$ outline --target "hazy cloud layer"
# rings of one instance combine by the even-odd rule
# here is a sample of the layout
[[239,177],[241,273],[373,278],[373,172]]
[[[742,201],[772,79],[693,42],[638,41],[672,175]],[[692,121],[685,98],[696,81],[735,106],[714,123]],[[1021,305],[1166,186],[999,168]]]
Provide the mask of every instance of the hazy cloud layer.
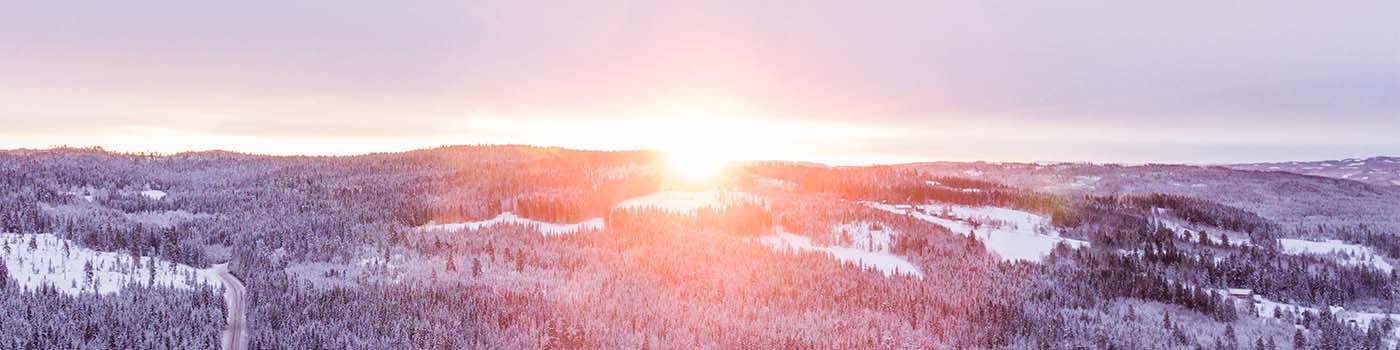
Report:
[[[860,123],[874,128],[938,130],[938,134],[993,127],[1013,128],[1011,135],[932,139],[914,131],[865,138],[850,147],[833,141],[811,146],[860,157],[1038,159],[1037,152],[1059,150],[1054,159],[1105,159],[1255,160],[1400,153],[1400,34],[1395,1],[1311,2],[934,1],[885,2],[853,8],[851,2],[491,2],[251,1],[220,3],[139,0],[120,2],[47,1],[6,4],[0,14],[0,113],[2,147],[84,144],[91,140],[120,140],[120,135],[88,135],[154,129],[232,137],[453,140],[463,143],[509,141],[544,142],[510,125],[522,121],[738,116],[819,123]],[[1079,130],[1069,135],[1036,137],[1038,131]],[[570,142],[605,147],[606,140]]]

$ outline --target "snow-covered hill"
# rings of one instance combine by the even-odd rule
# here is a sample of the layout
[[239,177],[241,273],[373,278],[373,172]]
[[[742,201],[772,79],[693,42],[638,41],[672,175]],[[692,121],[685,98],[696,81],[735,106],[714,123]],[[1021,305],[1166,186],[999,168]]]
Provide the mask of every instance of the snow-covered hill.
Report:
[[1038,261],[1058,245],[1063,243],[1072,247],[1087,246],[1088,242],[1060,237],[1059,233],[1050,227],[1048,219],[1034,214],[1005,208],[931,204],[927,205],[897,205],[867,202],[868,207],[899,214],[904,214],[943,226],[954,232],[965,236],[974,233],[978,239],[983,241],[987,248],[996,255],[1006,260]]
[[817,245],[808,237],[787,232],[781,227],[776,227],[773,234],[761,237],[759,241],[768,246],[781,251],[791,251],[796,252],[809,251],[826,253],[835,259],[867,268],[873,268],[880,271],[886,275],[905,274],[923,278],[919,268],[907,260],[889,251],[890,237],[896,233],[883,230],[871,230],[869,224],[856,223],[835,226],[833,234],[844,236],[847,244],[836,246]]
[[1279,171],[1318,176],[1353,180],[1383,186],[1395,186],[1400,187],[1400,157],[1374,157],[1363,159],[1351,159],[1319,161],[1239,164],[1229,166],[1234,169],[1264,171]]
[[[146,285],[152,282],[159,286],[187,289],[202,284],[221,287],[222,283],[213,269],[200,269],[151,257],[135,257],[126,253],[96,251],[82,247],[71,241],[49,234],[6,234],[0,234],[0,251],[11,279],[23,288],[32,289],[45,285],[51,285],[60,292],[68,294],[90,293],[105,294],[118,292],[128,284]],[[153,271],[155,279],[150,278]]]
[[1369,265],[1388,273],[1394,270],[1393,266],[1369,247],[1344,242],[1339,240],[1313,241],[1294,239],[1278,239],[1283,251],[1289,254],[1306,254],[1326,256],[1334,258],[1342,265]]
[[[1221,166],[1203,166],[1155,164],[1130,166],[1110,164],[1068,163],[1052,164],[1010,163],[959,163],[942,162],[902,165],[900,169],[915,170],[933,176],[967,177],[969,169],[979,174],[974,179],[1038,191],[1071,196],[1091,195],[1102,196],[1145,195],[1158,193],[1193,197],[1249,211],[1284,226],[1303,225],[1350,225],[1365,224],[1375,229],[1400,232],[1400,186],[1384,187],[1364,182],[1304,175],[1285,171],[1250,171]],[[1389,164],[1389,160],[1400,162],[1400,158],[1373,158],[1370,163]]]

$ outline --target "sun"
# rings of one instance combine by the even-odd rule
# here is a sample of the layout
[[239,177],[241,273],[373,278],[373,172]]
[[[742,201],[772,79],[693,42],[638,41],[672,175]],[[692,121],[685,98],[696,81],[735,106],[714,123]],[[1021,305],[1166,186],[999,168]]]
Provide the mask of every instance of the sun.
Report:
[[686,147],[685,148],[671,149],[664,150],[667,166],[672,175],[686,181],[695,182],[701,182],[719,178],[734,160],[719,148],[709,149]]
[[721,178],[727,168],[741,156],[743,150],[750,150],[748,138],[744,133],[747,128],[730,118],[706,116],[697,109],[689,115],[679,114],[657,122],[649,128],[656,138],[651,146],[663,154],[669,178],[692,183],[707,183]]

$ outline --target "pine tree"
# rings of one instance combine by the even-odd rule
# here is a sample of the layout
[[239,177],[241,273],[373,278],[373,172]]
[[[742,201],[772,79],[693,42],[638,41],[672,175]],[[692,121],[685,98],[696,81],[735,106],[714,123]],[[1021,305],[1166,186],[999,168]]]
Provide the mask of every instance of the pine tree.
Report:
[[149,287],[155,285],[155,282],[157,270],[156,268],[155,259],[147,259],[147,263],[148,281],[147,286]]
[[485,249],[490,257],[492,262],[496,262],[496,252],[493,241],[488,241]]
[[524,256],[523,251],[516,250],[515,259],[515,266],[517,272],[523,272],[525,260],[524,262]]
[[94,273],[92,264],[90,260],[85,262],[83,270],[85,279],[89,285],[95,286],[96,283],[94,279]]
[[1173,325],[1172,332],[1175,341],[1182,345],[1186,345],[1190,343],[1190,339],[1182,329],[1178,325]]
[[1307,343],[1306,338],[1301,329],[1295,330],[1293,341],[1294,349],[1306,349],[1306,345]]
[[471,271],[473,277],[480,277],[481,273],[481,264],[479,259],[474,257],[472,262]]
[[8,270],[5,262],[3,258],[0,258],[0,291],[6,288],[8,284],[9,279]]
[[453,255],[449,254],[447,258],[446,265],[446,270],[450,272],[454,272],[458,270],[457,269]]
[[1225,327],[1224,334],[1224,338],[1225,344],[1228,349],[1238,349],[1238,342],[1235,330],[1231,324],[1227,323]]
[[1364,336],[1363,349],[1372,349],[1379,350],[1383,348],[1383,341],[1384,335],[1379,322],[1372,322],[1368,328]]

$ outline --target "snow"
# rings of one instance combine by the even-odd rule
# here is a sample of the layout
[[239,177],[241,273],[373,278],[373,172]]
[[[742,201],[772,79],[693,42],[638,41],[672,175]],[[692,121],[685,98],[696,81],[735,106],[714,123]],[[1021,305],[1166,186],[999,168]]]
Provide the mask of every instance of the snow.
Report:
[[[1194,235],[1195,231],[1174,220],[1158,218],[1153,218],[1152,222],[1158,226],[1172,231],[1178,234],[1191,234],[1190,239],[1197,239],[1196,235]],[[1214,239],[1209,243],[1216,243]],[[1213,238],[1208,236],[1207,239]],[[1199,244],[1203,242],[1195,242]]]
[[[1216,233],[1208,234],[1205,238],[1205,243],[1200,240],[1199,230],[1192,229],[1173,219],[1168,219],[1156,218],[1153,222],[1180,235],[1184,235],[1182,239],[1189,242],[1193,242],[1199,244],[1207,244],[1220,245],[1225,243],[1220,238],[1220,234]],[[1230,244],[1236,246],[1249,246],[1253,244],[1248,238],[1242,237],[1229,237]]]
[[66,192],[67,195],[78,197],[88,202],[93,202],[95,199],[94,195],[87,191],[79,192],[75,191]]
[[[214,269],[199,269],[150,257],[138,257],[134,266],[131,254],[119,252],[102,252],[81,247],[74,242],[49,234],[6,234],[0,234],[0,253],[3,257],[10,277],[16,284],[27,289],[33,289],[45,285],[51,285],[61,293],[73,295],[84,293],[110,294],[118,292],[128,284],[144,285],[150,282],[148,265],[155,264],[156,268],[155,285],[191,290],[197,285],[222,286],[222,282]],[[85,275],[84,268],[89,261],[93,269],[94,288]],[[28,244],[32,238],[36,247],[32,250]],[[66,242],[69,248],[66,256],[63,247]]]
[[[1212,233],[1207,235],[1205,243],[1201,241],[1199,236],[1200,230],[1189,227],[1184,221],[1172,215],[1170,209],[1155,207],[1151,209],[1153,214],[1150,222],[1154,224],[1172,231],[1180,235],[1184,234],[1183,240],[1200,244],[1212,244],[1219,245],[1224,244],[1220,236],[1223,232]],[[1254,245],[1248,237],[1236,237],[1239,235],[1228,235],[1229,243],[1236,246],[1241,246]]]
[[149,225],[160,227],[172,227],[180,223],[202,218],[214,217],[210,214],[198,213],[193,213],[183,210],[175,210],[173,211],[148,211],[126,214],[127,218],[133,221]]
[[1389,273],[1394,270],[1393,266],[1378,255],[1368,247],[1336,240],[1329,240],[1320,242],[1295,239],[1278,239],[1285,253],[1292,254],[1301,254],[1322,255],[1336,258],[1339,264],[1352,266],[1361,265],[1369,265]]
[[971,177],[979,177],[984,175],[985,173],[981,171],[971,169],[967,169],[962,172],[964,174]]
[[1102,177],[1098,176],[1075,176],[1074,181],[1070,185],[1071,187],[1078,188],[1090,187],[1102,180]]
[[[1278,302],[1264,297],[1260,295],[1255,294],[1250,297],[1249,301],[1257,310],[1260,317],[1267,318],[1273,318],[1273,313],[1276,308],[1281,311],[1295,313],[1301,313],[1305,311],[1310,311],[1316,313],[1320,311],[1316,308],[1308,307],[1285,303]],[[1211,290],[1217,293],[1228,298],[1235,298],[1230,296],[1228,290]]]
[[568,224],[561,224],[539,221],[521,217],[509,212],[504,212],[491,219],[478,221],[441,224],[431,224],[420,226],[416,229],[423,231],[439,230],[446,231],[455,231],[467,229],[475,230],[507,223],[529,226],[538,229],[544,236],[550,236],[568,234],[584,230],[598,230],[604,228],[604,218],[593,218],[578,223]]
[[1088,242],[1060,237],[1059,233],[1051,228],[1048,219],[1040,216],[1022,211],[995,207],[974,207],[955,205],[895,205],[868,202],[864,203],[873,208],[899,214],[904,214],[943,226],[958,234],[965,236],[975,232],[976,237],[995,255],[1009,261],[1039,261],[1061,243],[1074,247],[1088,246]]
[[878,243],[873,245],[884,244],[877,249],[873,251],[865,247],[827,246],[814,244],[808,237],[786,232],[781,227],[777,227],[771,235],[764,236],[759,238],[760,242],[776,250],[797,252],[808,251],[825,253],[838,260],[855,264],[859,266],[877,269],[886,275],[903,274],[923,278],[922,274],[916,266],[903,258],[888,252],[888,243],[889,235],[885,233],[883,243]]
[[793,190],[797,187],[796,183],[790,181],[754,175],[756,176],[753,176],[759,183],[776,188],[784,190]]
[[[1371,322],[1379,322],[1389,317],[1393,322],[1400,322],[1400,315],[1381,313],[1353,311],[1343,309],[1335,306],[1331,308],[1335,316],[1339,319],[1345,321],[1349,324],[1353,324],[1363,330],[1368,329]],[[1400,338],[1400,326],[1391,330],[1391,338]]]
[[[1200,243],[1216,244],[1220,243],[1216,236],[1211,235],[1206,237],[1208,242],[1200,242],[1198,235],[1196,234],[1198,231],[1189,227],[1185,224],[1174,218],[1169,214],[1170,210],[1163,208],[1155,207],[1151,208],[1153,215],[1150,222],[1157,227],[1165,228],[1178,234],[1187,234],[1186,240],[1191,242]],[[1235,243],[1232,238],[1232,243]]]
[[866,221],[858,221],[860,222],[847,223],[836,225],[832,228],[832,233],[835,239],[840,242],[850,242],[851,246],[868,251],[888,252],[893,241],[893,237],[899,234],[886,226],[878,223]]
[[[1262,318],[1274,318],[1274,310],[1277,309],[1281,311],[1296,314],[1306,312],[1319,313],[1323,311],[1317,308],[1275,301],[1256,294],[1249,299],[1250,304],[1258,310],[1258,315]],[[1396,321],[1400,322],[1400,315],[1370,312],[1352,311],[1339,306],[1330,306],[1325,310],[1335,315],[1337,319],[1351,323],[1364,330],[1369,327],[1370,322],[1391,318]],[[1392,330],[1392,337],[1400,337],[1400,327]],[[1226,291],[1214,290],[1218,293],[1224,293]],[[1227,296],[1229,294],[1221,294]]]
[[144,190],[138,193],[145,197],[155,200],[160,200],[164,198],[167,194],[166,192],[158,190]]
[[622,180],[636,175],[645,173],[648,169],[645,167],[638,164],[625,164],[604,169],[598,172],[599,176],[603,179],[610,180]]
[[687,214],[692,213],[704,207],[721,208],[740,201],[747,201],[758,202],[757,197],[741,192],[717,190],[707,191],[665,191],[625,200],[619,203],[616,207],[625,209],[630,208],[640,209],[645,208],[653,208],[679,214]]
[[[945,187],[943,188],[949,187],[944,184],[938,181],[930,180],[926,180],[925,184],[931,187]],[[960,188],[959,191],[965,193],[979,193],[984,190],[977,188]]]

